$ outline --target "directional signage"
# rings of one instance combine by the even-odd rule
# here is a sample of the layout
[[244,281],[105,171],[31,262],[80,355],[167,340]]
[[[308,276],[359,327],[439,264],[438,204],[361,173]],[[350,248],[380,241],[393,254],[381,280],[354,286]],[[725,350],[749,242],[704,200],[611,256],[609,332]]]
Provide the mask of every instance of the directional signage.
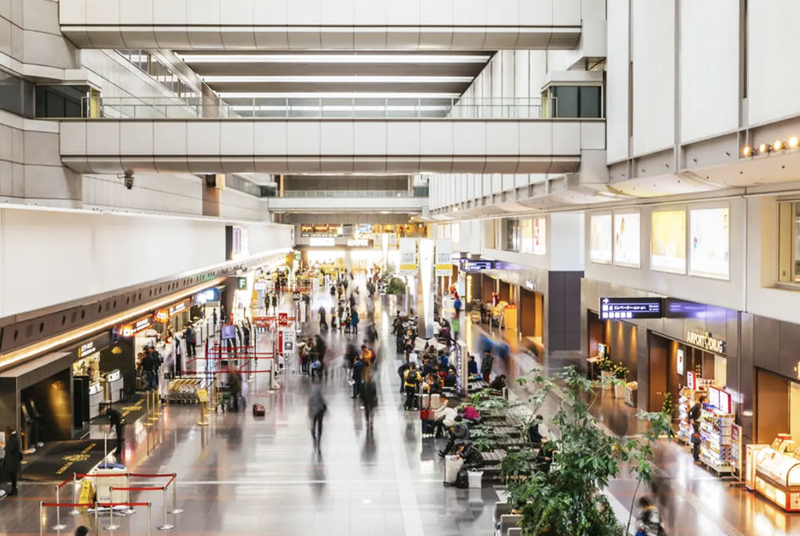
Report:
[[662,318],[663,314],[663,298],[600,298],[600,317],[602,320],[611,319],[647,319]]
[[462,272],[479,272],[485,270],[490,270],[494,268],[494,262],[491,260],[468,260],[462,259],[461,268]]
[[301,300],[301,293],[298,291],[294,291],[293,294],[293,301],[298,302]]

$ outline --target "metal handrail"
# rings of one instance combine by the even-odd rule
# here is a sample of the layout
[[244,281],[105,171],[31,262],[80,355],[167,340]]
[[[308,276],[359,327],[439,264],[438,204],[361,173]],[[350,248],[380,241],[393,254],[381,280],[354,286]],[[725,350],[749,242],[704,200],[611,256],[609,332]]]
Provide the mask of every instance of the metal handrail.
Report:
[[405,190],[286,190],[282,193],[284,198],[407,198],[428,197],[421,192]]
[[410,118],[433,119],[546,119],[553,115],[555,99],[528,98],[462,99],[306,99],[287,98],[273,99],[266,96],[258,99],[237,99],[234,104],[214,98],[202,98],[190,104],[177,98],[163,97],[144,98],[128,97],[111,98],[85,97],[82,108],[84,119],[119,119],[123,118],[140,119],[251,119],[255,118],[276,119],[337,119],[397,119]]

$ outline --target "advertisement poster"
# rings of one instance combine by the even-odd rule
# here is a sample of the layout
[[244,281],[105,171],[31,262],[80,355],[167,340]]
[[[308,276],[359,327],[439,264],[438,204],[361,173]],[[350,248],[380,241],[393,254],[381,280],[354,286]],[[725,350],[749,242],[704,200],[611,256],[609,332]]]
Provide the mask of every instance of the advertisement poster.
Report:
[[534,220],[530,219],[523,219],[521,222],[521,234],[522,238],[520,248],[520,253],[533,253],[534,237]]
[[639,268],[641,264],[641,258],[640,213],[630,213],[628,214],[614,214],[614,263],[615,265]]
[[602,264],[611,264],[612,260],[612,217],[609,213],[608,215],[592,215],[590,221],[590,258],[592,262]]
[[435,271],[437,276],[452,276],[453,272],[452,261],[452,243],[451,239],[445,238],[436,239],[435,266]]
[[729,248],[730,244],[729,227],[729,208],[712,208],[710,209],[698,209],[690,211],[690,274],[703,277],[723,279],[729,279]]
[[532,219],[533,225],[533,254],[538,255],[547,255],[547,246],[546,219],[543,217]]
[[651,267],[653,270],[683,274],[686,274],[686,210],[676,210],[674,211],[661,211],[652,213]]
[[415,275],[417,268],[417,260],[416,239],[412,238],[401,238],[399,241],[399,248],[400,258],[399,273],[403,275]]

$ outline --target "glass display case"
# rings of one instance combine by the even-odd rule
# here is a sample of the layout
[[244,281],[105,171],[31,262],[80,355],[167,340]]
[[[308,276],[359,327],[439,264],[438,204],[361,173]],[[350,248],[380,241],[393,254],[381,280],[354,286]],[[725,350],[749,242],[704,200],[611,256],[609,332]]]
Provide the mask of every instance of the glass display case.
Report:
[[782,508],[787,511],[800,511],[800,459],[790,454],[784,454],[771,447],[761,449],[755,453],[755,490]]

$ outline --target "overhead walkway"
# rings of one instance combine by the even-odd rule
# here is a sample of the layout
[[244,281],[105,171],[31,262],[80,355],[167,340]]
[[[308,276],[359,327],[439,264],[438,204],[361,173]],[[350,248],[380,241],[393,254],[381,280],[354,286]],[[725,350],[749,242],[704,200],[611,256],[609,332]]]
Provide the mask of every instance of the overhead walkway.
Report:
[[329,210],[335,203],[337,212],[356,212],[361,213],[370,212],[416,214],[421,213],[428,204],[427,189],[424,189],[424,195],[416,195],[414,191],[404,190],[319,190],[285,191],[281,197],[271,197],[267,199],[270,212],[278,213],[285,212],[297,213],[301,212],[312,213],[319,213]]
[[605,125],[603,120],[543,119],[471,119],[433,118],[403,119],[300,119],[230,118],[226,119],[141,119],[63,120],[60,125],[60,151],[63,164],[79,173],[120,173],[126,170],[163,173],[389,173],[406,174],[429,173],[568,173],[579,170],[582,151],[605,150]]
[[365,0],[144,0],[59,0],[61,31],[80,48],[124,49],[311,50],[438,50],[571,49],[579,44],[583,15],[582,0]]

